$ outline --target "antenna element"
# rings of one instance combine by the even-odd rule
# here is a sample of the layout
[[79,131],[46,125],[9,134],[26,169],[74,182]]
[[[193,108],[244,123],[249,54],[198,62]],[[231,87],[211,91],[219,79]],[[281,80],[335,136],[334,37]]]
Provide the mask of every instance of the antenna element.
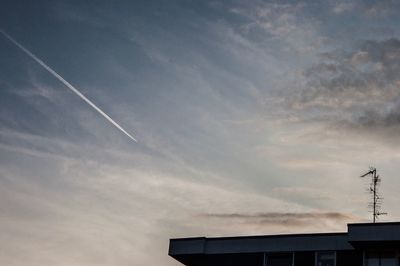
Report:
[[373,218],[373,223],[377,223],[376,222],[380,215],[387,215],[387,213],[385,212],[380,212],[380,210],[382,203],[383,197],[381,197],[378,193],[378,188],[381,182],[381,178],[377,175],[377,171],[375,167],[370,167],[370,171],[366,173],[361,176],[362,178],[371,175],[372,180],[371,181],[370,186],[368,190],[372,197],[373,202],[370,202],[368,206],[372,208]]

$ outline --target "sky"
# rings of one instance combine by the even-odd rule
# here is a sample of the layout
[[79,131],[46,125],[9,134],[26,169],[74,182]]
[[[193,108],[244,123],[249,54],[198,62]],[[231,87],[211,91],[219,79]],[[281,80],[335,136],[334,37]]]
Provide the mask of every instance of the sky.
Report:
[[167,255],[170,237],[256,235],[285,233],[346,231],[346,223],[370,221],[368,188],[370,179],[358,177],[374,165],[382,178],[380,191],[384,197],[382,210],[389,213],[379,221],[400,221],[400,212],[398,208],[400,151],[400,2],[394,0],[366,1],[260,1],[219,0],[203,1],[186,0],[106,1],[43,1],[3,0],[0,4],[0,28],[30,51],[73,86],[138,141],[135,142],[8,39],[0,33],[0,264],[14,266],[58,265],[62,266],[121,265],[180,265]]

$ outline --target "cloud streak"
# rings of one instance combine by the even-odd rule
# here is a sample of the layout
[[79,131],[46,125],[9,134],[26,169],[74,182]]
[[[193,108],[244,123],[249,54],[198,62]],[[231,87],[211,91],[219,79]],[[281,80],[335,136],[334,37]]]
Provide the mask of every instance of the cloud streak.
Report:
[[327,221],[343,222],[352,220],[355,218],[352,216],[344,213],[336,212],[266,212],[262,213],[218,213],[206,214],[202,216],[209,218],[236,220],[239,220],[244,223],[255,224],[297,226],[303,226],[311,223],[317,221],[315,220],[329,222]]
[[7,33],[4,30],[0,29],[0,33],[30,57],[34,60],[56,78],[63,83],[63,84],[77,95],[93,108],[100,114],[105,118],[118,129],[122,132],[132,140],[136,142],[138,141],[109,116],[84,95],[77,89],[67,81],[60,75],[40,59],[12,37]]

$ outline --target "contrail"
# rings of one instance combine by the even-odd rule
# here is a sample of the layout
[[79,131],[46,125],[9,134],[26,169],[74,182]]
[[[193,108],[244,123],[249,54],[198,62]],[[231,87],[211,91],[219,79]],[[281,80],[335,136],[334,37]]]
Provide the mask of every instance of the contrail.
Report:
[[71,90],[82,99],[92,107],[105,118],[117,128],[134,141],[137,142],[137,140],[126,131],[117,123],[110,117],[105,113],[91,101],[86,97],[77,89],[50,67],[46,64],[40,59],[21,44],[4,31],[4,30],[0,29],[0,33],[1,33],[9,40],[39,64],[60,81],[68,88]]

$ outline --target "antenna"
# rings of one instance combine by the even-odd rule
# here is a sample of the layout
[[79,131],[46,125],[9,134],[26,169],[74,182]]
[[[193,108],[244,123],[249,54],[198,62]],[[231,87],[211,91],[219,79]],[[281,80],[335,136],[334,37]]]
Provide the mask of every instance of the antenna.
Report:
[[360,176],[363,178],[369,175],[371,175],[372,180],[371,181],[368,191],[371,195],[373,200],[374,201],[370,202],[368,206],[372,208],[373,219],[373,223],[377,223],[376,222],[380,215],[387,215],[387,213],[385,212],[380,212],[380,210],[382,203],[383,197],[379,196],[378,189],[381,182],[381,179],[377,173],[377,172],[376,168],[372,167],[370,167],[370,171]]

